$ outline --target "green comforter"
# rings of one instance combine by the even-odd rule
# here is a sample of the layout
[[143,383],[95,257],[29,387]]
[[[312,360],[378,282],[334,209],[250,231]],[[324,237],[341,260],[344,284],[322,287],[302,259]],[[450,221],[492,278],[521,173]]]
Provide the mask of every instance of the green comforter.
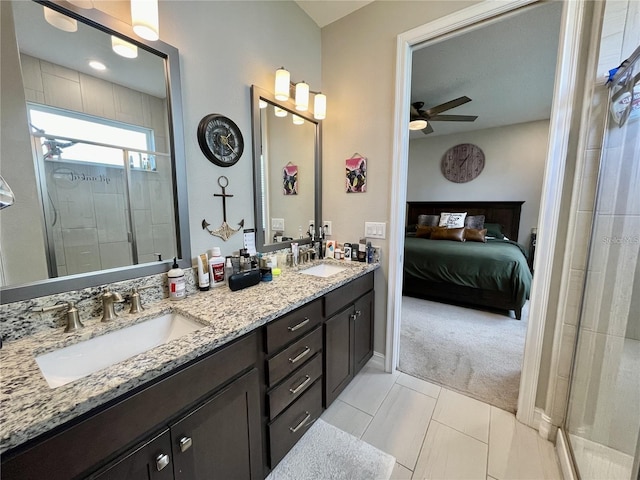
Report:
[[503,240],[489,240],[485,243],[477,242],[458,242],[446,240],[435,240],[413,237],[405,237],[404,271],[405,283],[413,278],[442,283],[449,283],[486,290],[506,292],[520,305],[524,305],[529,296],[532,278],[523,248],[515,242]]

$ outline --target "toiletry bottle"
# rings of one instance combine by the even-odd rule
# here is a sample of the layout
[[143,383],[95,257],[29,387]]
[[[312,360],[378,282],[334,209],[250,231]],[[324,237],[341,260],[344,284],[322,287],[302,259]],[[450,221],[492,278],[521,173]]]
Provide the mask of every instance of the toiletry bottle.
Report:
[[234,274],[234,270],[231,257],[226,257],[226,260],[224,272],[225,278],[225,282],[228,286],[228,281],[230,276]]
[[168,278],[169,296],[170,300],[180,300],[186,297],[186,286],[185,282],[184,271],[178,266],[176,257],[174,257],[174,262],[172,266],[168,273]]
[[206,253],[203,253],[198,256],[197,261],[198,282],[198,286],[201,291],[205,291],[209,290],[210,286],[210,278],[209,271],[208,258]]
[[209,271],[211,286],[212,288],[221,286],[225,284],[225,277],[224,273],[225,261],[221,254],[220,247],[214,247],[210,250],[209,267]]

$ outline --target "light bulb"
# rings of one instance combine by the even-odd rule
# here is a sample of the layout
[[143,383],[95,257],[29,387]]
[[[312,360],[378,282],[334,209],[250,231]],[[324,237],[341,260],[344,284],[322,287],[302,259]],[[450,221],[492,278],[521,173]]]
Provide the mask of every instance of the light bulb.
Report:
[[131,0],[131,17],[133,29],[137,35],[146,40],[155,41],[159,39],[158,0]]
[[296,84],[295,91],[295,106],[296,110],[300,111],[304,111],[308,110],[309,98],[309,85],[303,81]]
[[292,114],[292,120],[294,125],[300,125],[304,124],[304,119],[298,115]]
[[275,79],[275,83],[274,94],[276,99],[280,101],[285,101],[289,99],[290,81],[290,73],[282,67],[276,71]]
[[77,22],[76,20],[56,11],[44,6],[44,17],[47,22],[51,25],[63,31],[68,32],[77,32]]
[[138,50],[137,46],[131,43],[124,40],[119,37],[112,35],[111,38],[111,42],[113,51],[119,55],[126,58],[136,58],[138,55]]
[[412,130],[421,130],[427,127],[428,123],[424,120],[423,119],[420,119],[416,120],[410,121],[409,125],[409,129]]
[[314,103],[314,118],[318,120],[322,120],[326,118],[326,105],[327,99],[325,95],[321,93],[315,94]]
[[274,107],[274,112],[275,116],[280,117],[286,117],[288,113],[287,111],[283,109],[278,107]]

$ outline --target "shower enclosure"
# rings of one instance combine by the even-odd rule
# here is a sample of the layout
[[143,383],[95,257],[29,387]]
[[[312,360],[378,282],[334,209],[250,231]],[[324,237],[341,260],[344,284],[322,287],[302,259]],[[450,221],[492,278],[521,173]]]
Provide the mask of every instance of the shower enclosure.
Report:
[[640,423],[640,189],[640,47],[623,66],[619,69],[610,85],[609,112],[601,158],[596,205],[590,242],[590,247],[570,389],[568,409],[564,427],[580,479],[638,479]]

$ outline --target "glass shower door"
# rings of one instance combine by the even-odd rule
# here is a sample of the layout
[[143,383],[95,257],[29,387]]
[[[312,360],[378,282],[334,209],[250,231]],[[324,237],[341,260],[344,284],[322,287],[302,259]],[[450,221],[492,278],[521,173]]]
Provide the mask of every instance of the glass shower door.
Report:
[[631,58],[629,66],[617,73],[611,88],[611,112],[605,133],[586,276],[565,427],[580,479],[638,479],[638,444],[640,433],[640,70],[639,49]]

